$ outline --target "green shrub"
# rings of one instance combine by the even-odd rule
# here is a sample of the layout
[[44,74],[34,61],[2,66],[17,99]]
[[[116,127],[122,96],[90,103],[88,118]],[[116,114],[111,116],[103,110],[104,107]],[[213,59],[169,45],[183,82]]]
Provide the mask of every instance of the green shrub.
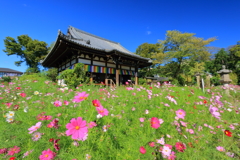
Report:
[[178,82],[179,87],[180,86],[184,86],[185,84],[185,80],[180,74],[177,78]]
[[213,84],[215,86],[220,85],[220,76],[218,74],[217,76],[213,76],[210,80],[211,84]]
[[148,81],[144,78],[139,78],[138,80],[138,84],[141,85],[147,84],[145,83]]
[[28,68],[25,73],[26,74],[28,74],[39,73],[39,69],[37,68]]
[[171,84],[178,86],[179,84],[178,80],[176,79],[172,79]]
[[1,82],[11,82],[11,80],[12,80],[10,76],[3,76],[1,80]]
[[87,77],[86,72],[84,69],[84,64],[80,63],[79,63],[75,65],[74,69],[67,69],[62,72],[58,77],[57,75],[57,79],[64,79],[65,85],[66,83],[69,87],[73,87],[75,88],[81,83],[89,83],[89,77]]
[[57,80],[58,72],[57,68],[53,68],[49,69],[46,73],[47,79],[48,77],[51,81],[55,82]]

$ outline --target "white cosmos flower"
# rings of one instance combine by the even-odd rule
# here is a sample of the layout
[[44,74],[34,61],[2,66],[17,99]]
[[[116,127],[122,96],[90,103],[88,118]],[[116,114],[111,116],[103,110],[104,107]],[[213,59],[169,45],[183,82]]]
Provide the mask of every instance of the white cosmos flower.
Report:
[[9,122],[13,122],[14,120],[13,116],[12,118],[6,118],[6,121]]
[[99,114],[97,116],[98,120],[100,118],[102,118],[102,116],[103,115]]
[[13,118],[15,114],[15,113],[16,112],[10,111],[6,114],[7,118]]
[[35,90],[34,95],[38,95],[39,93],[40,92],[36,91]]
[[25,113],[27,113],[29,108],[27,107],[25,107],[24,110]]

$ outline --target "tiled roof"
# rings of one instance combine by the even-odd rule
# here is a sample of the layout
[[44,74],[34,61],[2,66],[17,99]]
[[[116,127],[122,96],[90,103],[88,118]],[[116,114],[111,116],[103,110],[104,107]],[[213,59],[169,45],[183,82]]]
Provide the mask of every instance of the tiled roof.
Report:
[[22,72],[11,69],[7,68],[0,68],[0,72],[14,73],[24,73]]
[[104,51],[106,52],[117,51],[128,56],[134,57],[142,59],[147,60],[150,62],[152,61],[148,58],[145,58],[135,54],[131,52],[122,46],[120,45],[122,44],[112,41],[108,40],[86,32],[70,26],[68,29],[69,35],[64,37],[66,38],[66,37],[70,40],[80,45],[82,45],[91,48]]

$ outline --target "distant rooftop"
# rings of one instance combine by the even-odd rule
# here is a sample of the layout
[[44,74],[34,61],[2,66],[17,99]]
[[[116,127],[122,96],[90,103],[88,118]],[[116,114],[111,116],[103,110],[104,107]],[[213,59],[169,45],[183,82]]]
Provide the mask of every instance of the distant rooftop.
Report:
[[7,68],[0,68],[0,72],[13,73],[24,73],[22,72],[11,69]]

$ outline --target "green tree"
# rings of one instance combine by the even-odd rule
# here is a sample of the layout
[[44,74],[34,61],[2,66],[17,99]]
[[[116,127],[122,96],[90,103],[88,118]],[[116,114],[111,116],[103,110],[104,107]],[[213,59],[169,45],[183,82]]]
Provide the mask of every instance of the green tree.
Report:
[[157,66],[165,62],[165,55],[161,50],[160,44],[158,43],[154,44],[144,43],[140,45],[136,50],[136,54],[137,54],[143,57],[150,58],[153,60],[153,66],[151,67],[155,67],[157,64]]
[[47,55],[48,51],[47,43],[42,41],[34,40],[27,35],[21,35],[17,37],[17,40],[11,37],[6,37],[6,39],[4,39],[5,48],[7,49],[3,50],[8,56],[13,55],[18,55],[16,56],[20,57],[20,61],[16,61],[15,64],[15,65],[19,66],[24,62],[26,62],[26,64],[29,68],[33,68],[33,70],[39,71],[40,60],[45,59],[43,58]]
[[216,38],[210,38],[206,40],[202,38],[195,37],[195,33],[182,33],[178,31],[174,30],[172,31],[167,31],[165,40],[160,40],[159,43],[159,54],[163,54],[165,55],[165,59],[168,59],[177,63],[177,68],[176,68],[174,73],[173,74],[173,78],[176,78],[182,71],[182,66],[184,61],[188,59],[188,60],[200,62],[208,60],[210,56],[210,54],[207,49],[206,45],[207,45],[216,40]]
[[240,40],[239,42],[238,40],[237,45],[235,45],[231,48],[229,50],[229,57],[230,55],[229,62],[229,69],[230,69],[234,72],[235,72],[238,78],[238,84],[240,84]]
[[67,69],[62,72],[61,72],[59,76],[56,77],[59,79],[64,79],[64,82],[69,86],[75,88],[81,83],[89,83],[89,78],[86,74],[86,71],[84,69],[84,64],[80,63],[77,63],[74,67],[74,69]]

